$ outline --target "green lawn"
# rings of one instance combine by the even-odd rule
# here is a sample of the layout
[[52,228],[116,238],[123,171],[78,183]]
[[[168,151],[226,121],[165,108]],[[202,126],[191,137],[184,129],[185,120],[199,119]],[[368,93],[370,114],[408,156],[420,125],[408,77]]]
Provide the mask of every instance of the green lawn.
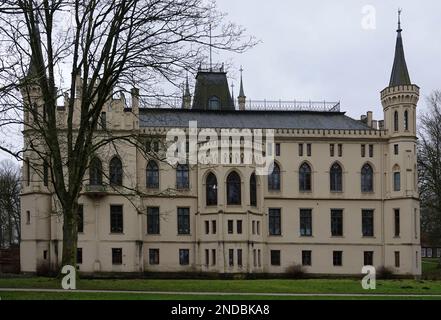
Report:
[[[279,279],[269,280],[167,280],[133,279],[129,280],[115,279],[116,280],[102,279],[86,280],[82,279],[77,282],[77,289],[150,291],[193,292],[197,291],[206,292],[226,292],[249,293],[367,293],[367,291],[362,289],[360,280],[344,279],[318,279],[296,280]],[[441,294],[441,281],[423,280],[425,281],[407,280],[377,280],[377,289],[372,293],[417,294]],[[56,279],[39,277],[32,278],[8,278],[0,279],[0,287],[5,288],[48,288],[61,289],[61,281]]]
[[437,258],[423,258],[422,261],[422,265],[423,275],[424,277],[429,279],[433,278],[440,279],[441,281],[441,268],[439,268],[439,259]]

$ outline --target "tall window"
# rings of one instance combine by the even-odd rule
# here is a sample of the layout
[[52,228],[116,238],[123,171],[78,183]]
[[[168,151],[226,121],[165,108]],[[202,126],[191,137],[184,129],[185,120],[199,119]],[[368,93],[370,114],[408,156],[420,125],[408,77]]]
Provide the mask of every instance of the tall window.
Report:
[[334,163],[331,168],[330,173],[330,190],[333,192],[341,192],[342,190],[342,170],[341,166],[337,163]]
[[123,206],[121,205],[111,205],[110,208],[110,215],[111,229],[111,233],[123,233]]
[[271,250],[270,254],[271,264],[271,265],[276,266],[280,266],[281,264],[281,255],[280,250]]
[[43,180],[44,186],[48,186],[49,182],[49,166],[47,160],[44,160],[43,165]]
[[395,237],[399,237],[400,235],[400,209],[394,209],[394,233]]
[[227,226],[228,234],[233,234],[234,230],[234,220],[228,220],[227,222]]
[[408,115],[408,111],[407,109],[404,113],[404,130],[409,130],[409,122]]
[[341,251],[333,251],[333,265],[336,266],[342,266],[342,258],[343,252]]
[[147,188],[155,189],[159,188],[159,170],[158,166],[156,162],[152,160],[150,160],[147,165],[146,174],[146,184]]
[[311,266],[312,264],[312,252],[309,250],[306,250],[302,251],[302,265],[305,266]]
[[366,146],[367,145],[363,144],[361,146],[361,157],[365,157],[366,155]]
[[281,235],[281,210],[277,208],[270,208],[269,211],[269,234],[272,235]]
[[307,155],[309,158],[312,154],[312,146],[311,144],[307,144]]
[[216,176],[212,173],[211,172],[207,175],[206,182],[206,202],[207,206],[217,205],[218,198],[217,193],[218,189],[217,180]]
[[102,130],[106,130],[107,123],[106,118],[106,112],[101,112],[100,118],[100,122],[101,128]]
[[189,265],[189,249],[179,249],[179,261],[180,265]]
[[160,232],[160,216],[159,207],[148,207],[147,210],[147,233],[150,234],[159,234]]
[[149,264],[152,265],[158,265],[159,263],[159,249],[155,249],[157,248],[153,249],[149,249]]
[[83,262],[83,255],[82,248],[77,248],[77,264],[82,264]]
[[303,236],[312,236],[312,210],[310,209],[300,209],[300,235]]
[[122,253],[122,248],[112,248],[112,264],[117,265],[121,265],[122,263],[123,258]]
[[299,172],[299,190],[302,191],[311,191],[311,168],[307,163],[303,163],[300,167]]
[[189,187],[189,169],[188,165],[183,165],[179,164],[176,169],[176,185],[177,189],[188,189]]
[[110,184],[113,185],[120,186],[122,185],[123,177],[123,171],[122,164],[121,160],[117,157],[113,157],[110,162],[109,170],[110,172]]
[[90,185],[102,185],[102,164],[100,160],[96,157],[95,157],[90,161],[89,174],[89,181]]
[[330,144],[330,157],[334,157],[335,153],[335,144]]
[[395,257],[395,267],[398,268],[400,267],[400,253],[399,251],[395,251],[394,253]]
[[362,235],[365,237],[373,237],[374,235],[374,211],[372,210],[362,210]]
[[26,158],[25,162],[26,178],[25,176],[26,180],[26,185],[29,186],[30,184],[31,177],[30,170],[30,162],[28,158]]
[[401,185],[400,172],[398,171],[399,172],[394,172],[393,175],[393,181],[394,191],[400,191]]
[[237,232],[238,234],[242,234],[243,230],[242,226],[243,224],[242,225],[242,220],[237,220],[236,222]]
[[253,206],[257,206],[257,188],[256,177],[255,173],[252,173],[250,177],[250,205]]
[[280,189],[280,167],[277,165],[279,164],[274,163],[272,172],[269,176],[268,174],[268,190],[273,191],[279,191]]
[[298,145],[298,154],[301,158],[303,155],[303,145],[304,144],[300,143]]
[[233,171],[228,175],[227,180],[227,204],[230,205],[240,205],[241,203],[241,180],[239,175],[237,172]]
[[241,267],[243,266],[242,255],[242,249],[237,249],[237,264],[240,268]]
[[190,234],[190,217],[189,208],[178,208],[178,234],[182,235],[189,234]]
[[229,249],[229,265],[230,267],[234,266],[234,249]]
[[78,206],[78,218],[77,227],[78,233],[83,233],[84,231],[84,213],[83,206],[84,205],[80,204]]
[[398,115],[398,111],[395,111],[394,114],[394,130],[396,133],[399,129]]
[[374,252],[372,251],[364,251],[364,266],[373,266],[373,258]]
[[339,209],[332,209],[331,212],[331,235],[334,236],[343,236],[343,210]]
[[361,172],[361,191],[364,192],[373,192],[373,170],[371,166],[368,164],[366,164],[362,167]]

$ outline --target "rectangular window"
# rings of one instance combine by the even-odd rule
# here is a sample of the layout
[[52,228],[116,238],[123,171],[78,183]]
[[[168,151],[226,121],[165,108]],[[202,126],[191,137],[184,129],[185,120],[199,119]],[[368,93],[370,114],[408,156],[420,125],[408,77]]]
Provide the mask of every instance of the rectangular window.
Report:
[[256,231],[255,228],[255,222],[253,219],[252,224],[252,233],[253,235],[257,233],[254,231]]
[[333,251],[333,265],[336,266],[342,266],[342,251]]
[[365,150],[366,152],[365,146],[363,143],[361,146],[361,157],[365,157]]
[[232,220],[228,220],[227,223],[228,234],[233,234],[234,230],[233,232],[233,227],[234,221]]
[[179,249],[179,261],[180,265],[189,265],[189,249]]
[[30,170],[31,170],[30,166],[30,162],[28,158],[25,161],[26,177],[26,185],[28,186],[30,185],[31,175]]
[[255,249],[253,249],[253,263],[254,267],[257,267],[257,250]]
[[49,166],[46,160],[45,160],[43,164],[43,180],[44,186],[48,186],[49,182]]
[[343,155],[343,146],[342,144],[338,144],[338,157],[342,157]]
[[178,234],[182,235],[189,234],[190,234],[190,217],[189,208],[178,208]]
[[364,266],[373,266],[373,253],[374,255],[373,251],[364,251]]
[[156,249],[149,249],[149,264],[152,265],[159,265],[159,249],[154,248]]
[[213,266],[216,265],[216,249],[212,249],[212,264]]
[[212,220],[212,234],[216,234],[217,233],[217,229],[216,220]]
[[310,209],[300,209],[300,235],[303,236],[312,236],[312,210]]
[[426,253],[426,254],[428,258],[432,258],[432,252],[433,254],[432,248],[427,248]]
[[400,235],[400,209],[394,209],[394,231],[395,237],[399,237]]
[[269,211],[269,235],[281,235],[281,209],[275,208],[270,208]]
[[441,256],[441,248],[437,248],[437,258],[440,258]]
[[334,150],[335,151],[334,149],[335,145],[334,144],[330,144],[330,157],[334,157],[334,152],[335,154]]
[[371,157],[371,159],[374,155],[374,145],[370,144],[369,147],[369,157]]
[[374,235],[374,210],[364,210],[366,209],[362,210],[362,233],[364,237],[373,237]]
[[399,154],[399,146],[400,145],[396,144],[394,146],[394,154],[397,155]]
[[43,258],[45,261],[48,257],[48,252],[49,251],[45,250],[43,252]]
[[209,221],[205,221],[205,234],[209,234]]
[[122,263],[122,248],[112,248],[112,264],[115,265],[121,265]]
[[298,153],[300,157],[303,157],[303,145],[304,144],[300,143],[298,145]]
[[205,264],[208,268],[209,264],[209,249],[205,249]]
[[147,233],[150,234],[156,234],[156,235],[160,234],[160,218],[159,207],[148,207],[147,210]]
[[237,249],[237,263],[239,267],[242,267],[243,266],[242,257],[242,249]]
[[307,144],[307,155],[309,158],[312,154],[312,146],[311,144]]
[[121,205],[111,205],[110,207],[110,211],[111,233],[123,233],[123,206]]
[[232,266],[234,266],[234,249],[229,249],[229,264],[230,268]]
[[400,253],[399,251],[395,251],[394,255],[395,257],[395,267],[398,268],[400,267]]
[[77,264],[81,264],[83,263],[83,259],[82,248],[77,248]]
[[78,233],[83,233],[84,231],[84,213],[83,206],[84,205],[80,204],[78,206],[78,218],[77,227]]
[[394,191],[400,191],[401,186],[400,177],[400,172],[394,172],[393,175],[394,179],[393,183],[394,181]]
[[310,250],[302,251],[302,265],[305,266],[311,266],[312,264],[312,255]]
[[242,234],[242,220],[237,220],[237,232],[238,234]]
[[256,224],[256,229],[257,235],[260,235],[260,221],[257,221]]
[[26,224],[30,224],[31,222],[31,215],[29,210],[27,210],[26,213]]
[[261,267],[261,251],[259,248],[257,252],[258,254],[258,267]]
[[280,143],[276,143],[275,146],[275,154],[276,156],[280,156],[281,152]]
[[271,250],[270,255],[271,261],[271,265],[276,266],[280,266],[281,264],[281,257],[280,250]]
[[425,258],[426,256],[426,248],[422,248],[421,250],[421,254],[422,258]]
[[332,236],[343,236],[343,210],[339,209],[332,209],[331,212],[331,232]]

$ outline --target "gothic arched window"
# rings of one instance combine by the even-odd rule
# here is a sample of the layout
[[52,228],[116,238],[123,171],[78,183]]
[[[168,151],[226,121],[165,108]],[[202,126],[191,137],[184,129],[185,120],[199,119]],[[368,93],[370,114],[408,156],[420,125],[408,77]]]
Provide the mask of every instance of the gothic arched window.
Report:
[[183,165],[179,164],[176,169],[176,185],[177,189],[188,189],[189,187],[189,169],[188,165]]
[[122,185],[123,177],[123,171],[122,164],[121,160],[117,157],[116,156],[111,159],[109,167],[110,179],[110,183],[111,185],[120,186]]
[[206,182],[206,205],[208,206],[217,205],[217,193],[218,189],[217,180],[216,176],[212,173],[211,172],[207,175]]
[[404,130],[409,130],[409,124],[408,111],[407,109],[404,113]]
[[305,162],[300,166],[299,173],[299,190],[302,191],[311,191],[311,167]]
[[331,168],[330,173],[330,190],[333,192],[341,192],[342,190],[342,170],[341,166],[337,163],[334,163]]
[[279,191],[280,189],[280,167],[277,165],[279,164],[274,163],[272,174],[268,175],[268,190],[273,191]]
[[395,111],[394,114],[394,130],[395,132],[399,130],[398,114],[398,111]]
[[96,157],[95,157],[90,161],[89,172],[89,184],[92,185],[102,185],[102,164],[100,160]]
[[364,192],[373,192],[373,170],[371,166],[368,164],[366,164],[362,167],[361,172],[361,191]]
[[147,188],[155,189],[159,188],[159,170],[158,166],[156,162],[152,160],[150,160],[147,165],[146,172],[146,184]]
[[250,177],[250,205],[253,206],[257,206],[257,188],[256,177],[255,173],[252,173]]
[[227,204],[230,205],[240,205],[241,203],[241,180],[239,175],[237,172],[233,171],[228,175],[227,180]]

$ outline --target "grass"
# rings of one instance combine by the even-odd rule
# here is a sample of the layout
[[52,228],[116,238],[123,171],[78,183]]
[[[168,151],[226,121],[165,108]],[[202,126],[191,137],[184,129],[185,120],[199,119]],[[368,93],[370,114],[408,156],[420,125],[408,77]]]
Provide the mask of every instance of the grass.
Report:
[[441,269],[439,266],[439,258],[423,258],[422,261],[422,266],[423,274],[424,278],[431,279],[441,279]]

